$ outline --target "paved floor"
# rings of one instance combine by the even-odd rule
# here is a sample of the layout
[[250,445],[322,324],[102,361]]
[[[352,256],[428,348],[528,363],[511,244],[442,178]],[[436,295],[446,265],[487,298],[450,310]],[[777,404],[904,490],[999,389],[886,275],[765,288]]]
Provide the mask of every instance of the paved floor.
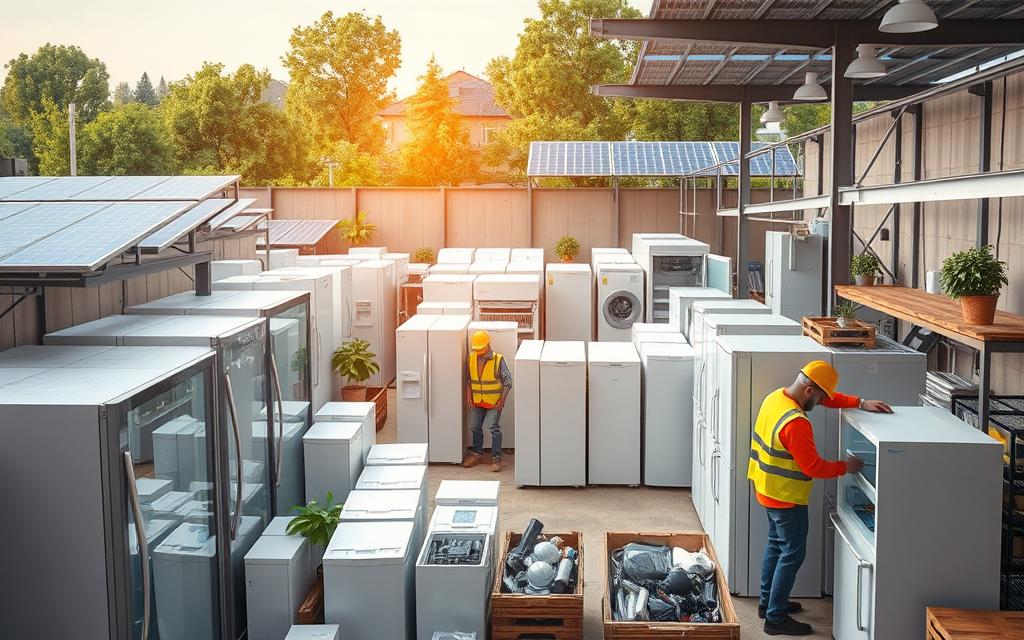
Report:
[[[521,531],[532,516],[540,519],[548,531],[575,530],[582,532],[584,542],[585,606],[584,637],[588,640],[602,638],[601,599],[605,585],[604,534],[609,531],[622,532],[685,532],[702,530],[691,500],[689,490],[647,487],[517,488],[514,481],[514,455],[506,455],[504,467],[500,473],[492,473],[487,465],[467,470],[455,465],[432,465],[429,470],[431,497],[442,479],[496,479],[501,481],[500,503],[502,528]],[[831,599],[801,599],[805,610],[798,618],[813,625],[817,633],[810,638],[831,639]],[[766,638],[756,615],[756,599],[732,598],[740,620],[743,640]],[[389,409],[388,423],[377,435],[377,442],[396,442],[396,419],[394,409]],[[389,392],[389,404],[393,408],[394,390]]]

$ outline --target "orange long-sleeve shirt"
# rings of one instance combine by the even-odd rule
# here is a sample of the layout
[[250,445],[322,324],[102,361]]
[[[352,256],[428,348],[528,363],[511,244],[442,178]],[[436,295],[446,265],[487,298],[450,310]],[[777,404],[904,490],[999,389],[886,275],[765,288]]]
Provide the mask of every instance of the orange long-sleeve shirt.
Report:
[[[787,451],[792,454],[795,461],[803,473],[811,478],[826,479],[838,477],[848,472],[846,462],[842,460],[836,461],[826,460],[819,455],[814,438],[812,425],[808,419],[801,417],[788,422],[779,433],[779,439]],[[859,406],[860,397],[848,395],[837,392],[833,398],[825,398],[821,404],[829,408],[854,408]],[[790,508],[795,504],[774,499],[755,491],[759,503],[766,507],[779,509]]]

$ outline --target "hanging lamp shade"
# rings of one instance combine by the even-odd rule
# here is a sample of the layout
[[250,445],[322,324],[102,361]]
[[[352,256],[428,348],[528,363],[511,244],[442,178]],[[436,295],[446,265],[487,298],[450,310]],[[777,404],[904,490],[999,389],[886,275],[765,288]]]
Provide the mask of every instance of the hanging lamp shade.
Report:
[[799,101],[823,101],[828,99],[826,92],[818,83],[817,72],[807,72],[805,76],[805,83],[797,89],[792,99]]
[[869,44],[862,44],[857,47],[858,57],[850,63],[845,73],[845,77],[853,79],[865,79],[876,78],[885,76],[887,72],[884,63],[875,56],[875,51],[873,46]]
[[773,101],[769,103],[769,108],[764,112],[760,118],[760,122],[764,124],[775,123],[782,123],[784,120],[784,115],[777,102]]
[[922,0],[899,0],[898,4],[890,8],[883,17],[878,30],[885,33],[914,33],[921,32],[936,28],[938,24],[937,18],[933,10]]

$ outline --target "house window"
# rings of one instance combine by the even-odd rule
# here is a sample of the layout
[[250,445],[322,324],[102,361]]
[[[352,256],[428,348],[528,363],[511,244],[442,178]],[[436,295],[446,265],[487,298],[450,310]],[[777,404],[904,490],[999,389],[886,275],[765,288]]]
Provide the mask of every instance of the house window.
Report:
[[492,141],[493,137],[499,130],[498,128],[494,127],[488,127],[484,126],[483,129],[483,143],[484,145],[488,144]]

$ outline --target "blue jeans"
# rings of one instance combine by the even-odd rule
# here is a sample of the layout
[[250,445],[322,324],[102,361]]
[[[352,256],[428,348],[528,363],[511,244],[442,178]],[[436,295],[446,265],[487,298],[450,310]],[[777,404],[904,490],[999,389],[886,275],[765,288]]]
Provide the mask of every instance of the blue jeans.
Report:
[[500,460],[501,456],[502,435],[500,425],[501,410],[496,408],[487,408],[473,406],[470,412],[470,423],[472,435],[472,451],[478,455],[483,453],[483,426],[487,426],[491,434],[492,440],[492,457]]
[[781,622],[786,618],[790,595],[798,572],[805,558],[809,525],[808,508],[805,504],[784,509],[766,508],[769,523],[768,542],[763,562],[759,605],[766,608],[766,620],[775,623]]

